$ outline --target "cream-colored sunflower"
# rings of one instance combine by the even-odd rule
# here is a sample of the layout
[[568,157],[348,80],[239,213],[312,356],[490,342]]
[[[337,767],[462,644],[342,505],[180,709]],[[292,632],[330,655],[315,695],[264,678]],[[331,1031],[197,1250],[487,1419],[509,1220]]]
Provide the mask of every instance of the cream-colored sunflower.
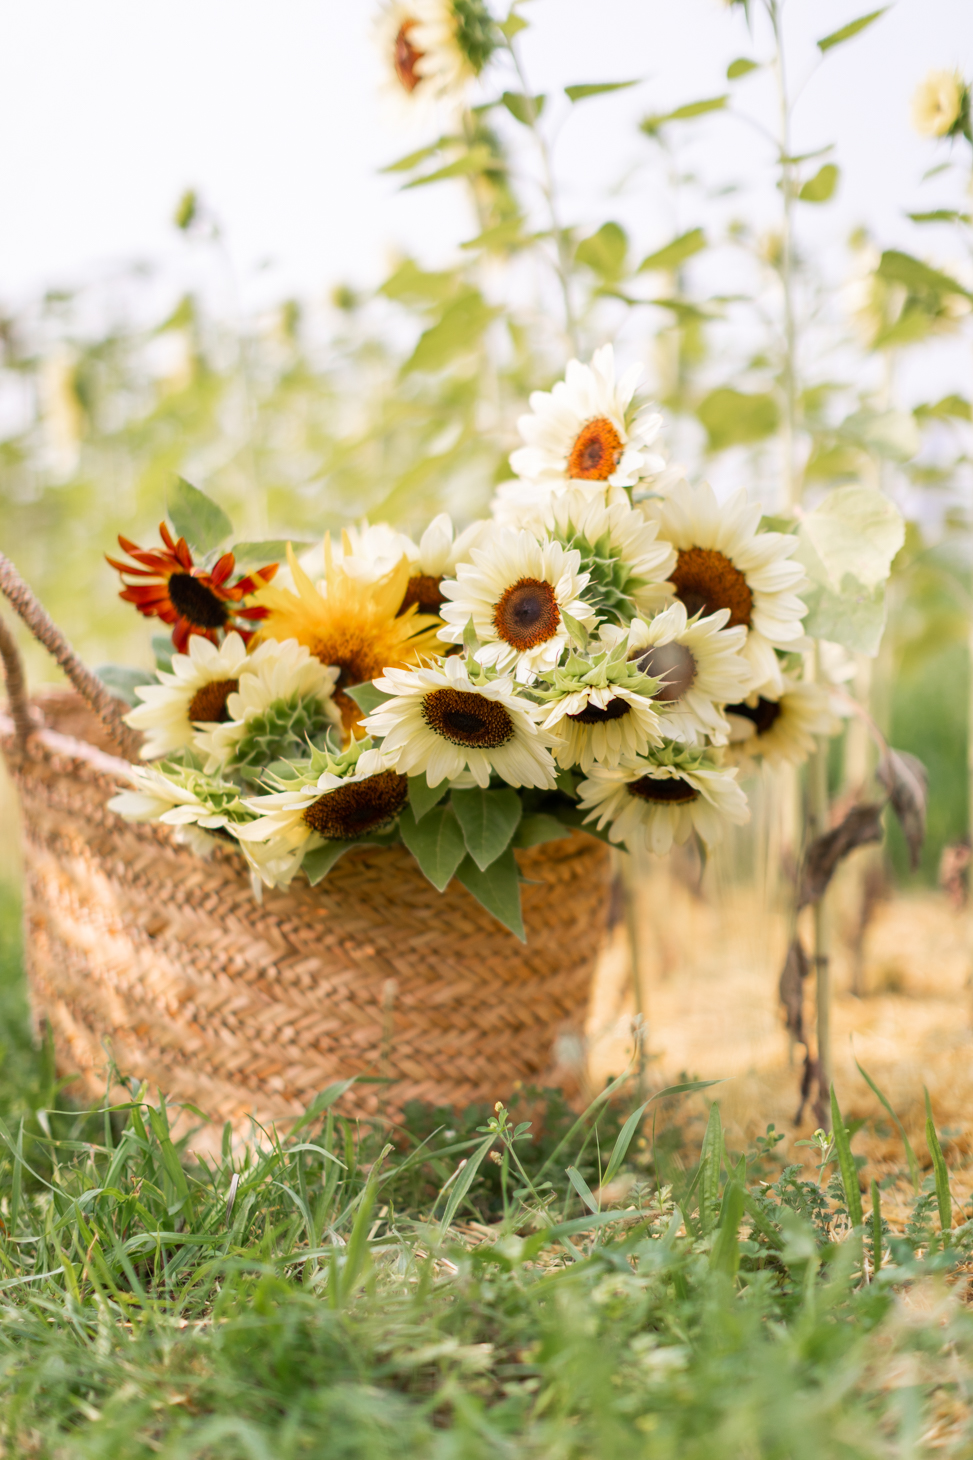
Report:
[[375,686],[391,697],[365,719],[366,731],[380,741],[384,762],[406,776],[425,775],[429,786],[455,780],[468,773],[485,789],[494,772],[509,785],[554,789],[556,772],[546,738],[537,727],[534,704],[518,694],[514,679],[482,673],[472,679],[462,658],[452,655],[436,667],[424,667],[413,671],[389,669]]
[[443,578],[454,575],[458,563],[468,559],[469,551],[479,543],[491,525],[487,522],[477,520],[457,536],[449,514],[443,513],[433,519],[421,536],[415,555],[410,562],[410,574],[401,611],[413,604],[424,614],[439,614],[445,599],[441,586]]
[[644,754],[651,745],[661,744],[660,714],[651,696],[659,689],[658,681],[646,675],[626,657],[627,641],[623,634],[620,644],[590,656],[572,654],[564,665],[555,669],[543,686],[535,686],[534,693],[542,703],[541,727],[555,738],[554,757],[563,769],[578,767],[587,774],[595,764],[613,766]]
[[788,763],[794,765],[802,764],[814,750],[820,737],[829,737],[838,733],[842,725],[831,704],[831,695],[827,686],[785,675],[783,679],[783,691],[779,694],[765,686],[749,695],[744,701],[726,705],[732,741],[728,756],[743,768],[750,768],[749,763],[756,759],[763,759],[774,765]]
[[134,789],[122,790],[108,801],[108,809],[132,822],[158,822],[174,828],[176,840],[191,846],[198,854],[208,855],[214,843],[212,834],[221,831],[236,835],[237,828],[253,818],[242,802],[239,787],[206,775],[195,767],[164,764],[160,767],[133,767],[131,774]]
[[292,754],[306,753],[306,747],[335,727],[340,733],[343,717],[332,696],[339,671],[336,666],[320,664],[307,647],[292,639],[282,642],[270,640],[262,643],[254,653],[249,672],[241,674],[238,687],[226,701],[227,720],[195,735],[194,746],[206,758],[205,769],[208,774],[220,770],[253,778],[274,761]]
[[124,717],[129,726],[147,733],[141,754],[144,759],[155,759],[171,754],[192,742],[198,722],[217,723],[228,718],[227,699],[237,689],[239,677],[249,666],[247,649],[239,634],[231,630],[219,648],[201,635],[190,636],[186,654],[173,654],[170,672],[158,671],[158,684],[137,686],[135,693],[142,702]]
[[684,480],[662,500],[649,500],[641,506],[647,517],[659,524],[660,535],[677,549],[677,562],[670,574],[676,595],[691,615],[709,616],[721,609],[729,610],[728,626],[748,629],[742,652],[752,667],[751,687],[767,683],[782,687],[781,671],[775,648],[786,649],[803,637],[801,622],[807,610],[797,591],[807,582],[801,565],[790,560],[799,540],[793,535],[759,531],[760,505],[749,503],[744,487],[720,505],[708,483],[692,486]]
[[750,686],[752,670],[742,651],[746,641],[746,629],[741,626],[726,628],[731,612],[726,608],[706,617],[689,619],[685,605],[678,600],[651,619],[635,618],[626,631],[606,624],[600,631],[601,640],[614,644],[625,641],[628,657],[645,674],[662,681],[653,698],[663,717],[662,730],[665,737],[694,746],[708,739],[716,745],[725,744],[731,731],[721,708],[729,701],[738,700]]
[[325,540],[325,579],[316,586],[298,564],[290,547],[287,556],[296,591],[267,587],[256,598],[270,612],[260,627],[260,639],[295,639],[323,664],[335,666],[339,670],[334,692],[346,732],[352,732],[362,717],[357,706],[344,690],[373,679],[388,666],[402,667],[419,662],[421,655],[439,652],[437,618],[418,614],[413,606],[400,611],[410,574],[408,561],[404,556],[393,570],[371,584],[358,582],[332,561],[329,538]]
[[669,851],[673,843],[683,843],[695,829],[707,846],[720,841],[726,821],[742,824],[748,821],[750,814],[745,795],[735,781],[736,769],[722,770],[705,751],[694,751],[669,743],[635,763],[617,768],[596,766],[579,788],[579,805],[590,812],[585,821],[596,821],[600,831],[607,825],[610,841],[625,844],[630,851],[639,846],[661,855]]
[[557,542],[540,543],[530,532],[491,527],[470,554],[471,561],[458,563],[455,579],[443,579],[441,587],[445,600],[440,613],[446,624],[438,636],[445,642],[462,643],[470,619],[480,644],[474,656],[480,664],[495,666],[501,673],[510,669],[521,682],[530,683],[537,674],[553,670],[566,646],[580,631],[593,627],[597,614],[580,596],[587,586],[589,575],[580,571],[580,553]]
[[595,352],[588,366],[575,359],[568,363],[564,381],[556,383],[551,392],[534,392],[530,398],[531,413],[521,417],[517,425],[526,445],[511,454],[510,465],[516,476],[552,489],[578,483],[603,499],[607,488],[630,488],[665,469],[665,458],[655,449],[663,424],[661,415],[650,406],[636,407],[633,399],[644,368],[635,364],[616,382],[613,347],[608,344]]
[[930,71],[914,92],[910,108],[911,121],[916,132],[927,138],[945,137],[955,133],[969,116],[970,96],[968,87],[958,72],[940,69]]
[[600,617],[626,624],[636,612],[649,613],[663,605],[672,586],[667,580],[677,558],[671,544],[658,538],[658,525],[624,502],[607,505],[572,488],[552,500],[545,515],[545,527],[552,538],[580,552],[580,567],[589,577],[584,596]]
[[244,804],[255,819],[236,829],[236,835],[253,857],[253,864],[267,886],[288,886],[307,853],[327,843],[365,840],[390,828],[407,802],[408,780],[385,767],[380,753],[363,742],[357,742],[340,758],[321,757],[326,767],[311,779],[298,775],[295,788],[247,799]]
[[482,0],[391,0],[383,8],[378,21],[376,39],[392,87],[397,94],[418,101],[434,98],[459,99],[488,62],[497,44],[495,24]]

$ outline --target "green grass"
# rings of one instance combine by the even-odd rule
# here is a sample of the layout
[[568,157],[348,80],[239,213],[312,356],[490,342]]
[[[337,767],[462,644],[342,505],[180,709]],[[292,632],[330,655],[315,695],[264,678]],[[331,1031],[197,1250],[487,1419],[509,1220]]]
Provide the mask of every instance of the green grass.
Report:
[[394,1131],[343,1119],[336,1089],[322,1095],[301,1130],[210,1162],[189,1161],[169,1133],[168,1112],[134,1092],[131,1104],[93,1113],[52,1109],[59,1097],[30,1046],[17,978],[13,907],[3,904],[0,997],[5,1039],[0,1088],[0,1455],[132,1460],[153,1456],[246,1460],[510,1457],[820,1460],[825,1457],[969,1456],[973,1321],[960,1304],[906,1320],[901,1295],[917,1285],[941,1285],[966,1257],[972,1232],[961,1223],[945,1243],[938,1224],[943,1192],[930,1177],[905,1237],[876,1228],[888,1259],[877,1279],[870,1266],[877,1232],[869,1201],[861,1228],[849,1230],[847,1190],[856,1164],[847,1139],[821,1143],[821,1183],[783,1161],[773,1132],[747,1153],[727,1152],[711,1090],[661,1095],[641,1116],[629,1081],[578,1119],[556,1093],[524,1092],[519,1109],[451,1114],[415,1108]]

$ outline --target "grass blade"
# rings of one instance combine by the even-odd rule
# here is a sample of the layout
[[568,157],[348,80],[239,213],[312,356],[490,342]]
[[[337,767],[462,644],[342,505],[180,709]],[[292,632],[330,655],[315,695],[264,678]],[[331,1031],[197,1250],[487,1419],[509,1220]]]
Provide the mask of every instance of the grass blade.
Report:
[[716,1238],[711,1252],[710,1263],[712,1270],[722,1272],[732,1279],[736,1274],[740,1259],[738,1232],[744,1209],[744,1191],[735,1180],[729,1180],[724,1190]]
[[873,1177],[871,1184],[872,1216],[872,1252],[873,1282],[881,1268],[883,1257],[883,1236],[879,1184]]
[[461,1173],[455,1182],[440,1224],[439,1235],[443,1239],[461,1203],[471,1186],[479,1168],[496,1139],[495,1133],[491,1132],[480,1143],[470,1158],[468,1158]]
[[723,1137],[720,1110],[715,1101],[711,1106],[700,1155],[700,1187],[699,1206],[700,1222],[703,1233],[708,1234],[714,1227],[716,1204],[719,1200]]
[[622,1164],[644,1113],[651,1103],[674,1095],[699,1091],[721,1082],[717,1080],[687,1082],[668,1087],[654,1094],[629,1116],[618,1135],[607,1166],[602,1177],[602,1184],[609,1182],[617,1172]]
[[952,1221],[952,1206],[948,1172],[940,1143],[935,1128],[928,1089],[924,1086],[925,1105],[927,1114],[925,1131],[927,1147],[933,1162],[937,1202],[940,1218],[943,1246],[949,1245],[951,1239]]
[[911,1144],[900,1120],[886,1097],[857,1060],[856,1061],[858,1070],[870,1088],[892,1119],[900,1134],[906,1154],[915,1193],[918,1194],[920,1189],[920,1176],[918,1162]]
[[595,1213],[600,1210],[599,1203],[576,1167],[570,1166],[565,1170],[573,1187],[589,1210]]
[[848,1213],[853,1227],[861,1227],[863,1220],[863,1210],[857,1168],[851,1151],[849,1135],[848,1135],[832,1084],[830,1094],[831,1104],[833,1136]]

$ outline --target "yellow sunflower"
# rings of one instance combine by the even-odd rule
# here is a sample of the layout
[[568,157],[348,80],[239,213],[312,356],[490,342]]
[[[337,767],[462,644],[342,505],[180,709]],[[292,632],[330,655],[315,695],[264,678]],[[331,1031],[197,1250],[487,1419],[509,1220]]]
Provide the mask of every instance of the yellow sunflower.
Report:
[[298,564],[290,545],[287,556],[297,593],[281,588],[264,588],[254,601],[269,612],[260,627],[260,639],[295,640],[307,647],[320,662],[340,669],[333,696],[341,711],[345,734],[358,734],[359,706],[343,691],[381,675],[386,668],[404,668],[419,664],[421,655],[439,655],[443,649],[436,636],[442,621],[438,617],[419,614],[414,604],[400,612],[412,567],[404,555],[395,568],[371,583],[349,576],[333,560],[329,535],[324,542],[325,578],[317,587]]

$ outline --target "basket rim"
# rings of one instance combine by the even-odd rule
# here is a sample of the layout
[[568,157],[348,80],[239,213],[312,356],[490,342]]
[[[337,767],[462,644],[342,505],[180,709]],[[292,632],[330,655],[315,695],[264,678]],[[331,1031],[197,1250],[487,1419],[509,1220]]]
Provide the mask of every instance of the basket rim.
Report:
[[[132,780],[134,763],[106,752],[88,742],[43,726],[33,729],[30,739],[38,742],[54,755],[82,761],[98,772],[114,777],[123,776],[128,782]],[[0,709],[0,741],[7,755],[16,745],[16,729],[13,719]],[[31,759],[28,751],[26,758]]]

